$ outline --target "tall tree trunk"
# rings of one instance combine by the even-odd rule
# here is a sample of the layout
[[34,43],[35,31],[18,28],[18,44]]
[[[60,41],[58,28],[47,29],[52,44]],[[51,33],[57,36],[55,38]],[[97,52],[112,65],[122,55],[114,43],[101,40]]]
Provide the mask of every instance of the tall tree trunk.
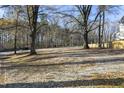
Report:
[[1,36],[1,32],[0,35],[0,51],[2,47],[2,42],[1,44],[2,41]]
[[84,49],[89,49],[88,42],[88,33],[86,31],[84,34]]
[[36,54],[35,45],[36,41],[35,43],[36,34],[34,30],[31,35],[31,46],[30,53],[31,55]]
[[104,49],[104,31],[105,19],[105,11],[103,11],[103,17],[102,30],[102,46]]
[[89,49],[88,42],[88,26],[87,28],[88,24],[87,26],[88,21],[87,17],[88,18],[85,14],[84,27],[85,28],[84,31],[85,29],[84,36],[84,49]]
[[29,40],[28,35],[29,34],[26,35],[27,39],[27,46],[26,46],[28,49],[29,45],[28,47],[29,42],[28,38]]
[[[16,29],[15,33],[14,42],[14,54],[18,53],[16,52],[17,50],[17,31]],[[17,26],[16,28],[17,29]]]
[[18,24],[18,13],[20,12],[17,12],[17,13],[16,26],[15,34],[14,41],[14,54],[18,53],[16,52],[17,50],[17,36]]
[[34,28],[31,35],[31,47],[30,54],[32,55],[37,54],[35,49],[36,43],[36,30],[37,24],[38,23],[34,22],[34,27],[32,28]]
[[100,13],[99,20],[99,38],[98,45],[100,49],[101,47],[101,17],[102,17]]
[[36,45],[36,36],[37,28],[37,24],[38,14],[39,6],[36,5],[31,7],[33,8],[32,12],[33,14],[32,17],[33,15],[32,25],[33,29],[32,27],[31,40],[31,45],[30,54],[32,55],[37,54],[35,49]]

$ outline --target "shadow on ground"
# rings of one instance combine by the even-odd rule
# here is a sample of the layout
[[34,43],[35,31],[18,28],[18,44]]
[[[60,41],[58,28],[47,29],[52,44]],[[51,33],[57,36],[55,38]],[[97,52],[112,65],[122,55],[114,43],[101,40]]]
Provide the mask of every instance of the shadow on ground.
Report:
[[18,64],[14,63],[16,64],[12,63],[14,64],[7,62],[0,63],[2,65],[1,68],[2,69],[14,69],[12,68],[16,69],[14,68],[25,67],[36,67],[49,66],[55,66],[68,65],[74,65],[87,64],[94,64],[101,63],[99,64],[103,63],[107,63],[105,64],[110,63],[114,63],[118,64],[118,60],[120,64],[120,62],[123,63],[124,62],[124,58],[120,57],[122,58],[116,58],[110,59],[112,58],[106,59],[98,59],[92,60],[94,59],[90,60],[83,61],[77,62],[68,62],[58,63],[44,64],[36,64],[38,65],[30,64],[25,64],[27,63],[22,64]]
[[82,80],[68,81],[63,81],[59,82],[59,81],[57,82],[53,81],[45,82],[41,82],[27,83],[15,83],[3,85],[0,85],[1,89],[2,87],[5,88],[53,88],[62,87],[60,88],[65,87],[76,87],[85,86],[83,87],[92,86],[99,86],[101,85],[106,86],[110,86],[108,85],[113,86],[117,86],[124,87],[123,83],[124,85],[124,79],[120,78],[116,78],[118,79],[101,79],[87,80]]

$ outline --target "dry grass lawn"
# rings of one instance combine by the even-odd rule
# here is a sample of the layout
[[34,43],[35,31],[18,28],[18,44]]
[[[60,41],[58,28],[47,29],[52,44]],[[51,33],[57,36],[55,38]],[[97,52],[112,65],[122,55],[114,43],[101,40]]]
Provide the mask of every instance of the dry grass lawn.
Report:
[[[68,48],[57,48],[41,49],[37,50],[37,55],[29,55],[29,53],[19,53],[16,55],[12,54],[1,56],[1,60],[0,62],[1,66],[0,70],[1,72],[0,79],[0,83],[1,83],[0,87],[51,87],[124,87],[124,49],[119,50],[115,49],[91,49],[87,50],[83,49],[80,47],[70,47]],[[6,73],[2,73],[3,70]]]

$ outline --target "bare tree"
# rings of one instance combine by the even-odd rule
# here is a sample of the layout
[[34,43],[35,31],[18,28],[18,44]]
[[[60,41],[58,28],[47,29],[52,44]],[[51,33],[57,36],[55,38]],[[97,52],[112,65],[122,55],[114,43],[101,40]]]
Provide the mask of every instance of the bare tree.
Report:
[[28,20],[29,24],[31,33],[30,37],[31,35],[31,45],[30,52],[31,56],[32,54],[36,54],[35,46],[36,48],[35,41],[36,37],[37,27],[38,16],[39,6],[37,5],[33,5],[31,6],[27,6],[27,8]]

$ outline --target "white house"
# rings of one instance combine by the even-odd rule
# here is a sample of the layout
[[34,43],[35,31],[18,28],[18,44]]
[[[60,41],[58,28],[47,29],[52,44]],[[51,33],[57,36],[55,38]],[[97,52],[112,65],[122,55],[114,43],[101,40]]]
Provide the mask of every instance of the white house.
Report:
[[119,31],[117,31],[114,35],[114,39],[117,40],[124,40],[124,16],[123,16],[120,21],[119,26]]

